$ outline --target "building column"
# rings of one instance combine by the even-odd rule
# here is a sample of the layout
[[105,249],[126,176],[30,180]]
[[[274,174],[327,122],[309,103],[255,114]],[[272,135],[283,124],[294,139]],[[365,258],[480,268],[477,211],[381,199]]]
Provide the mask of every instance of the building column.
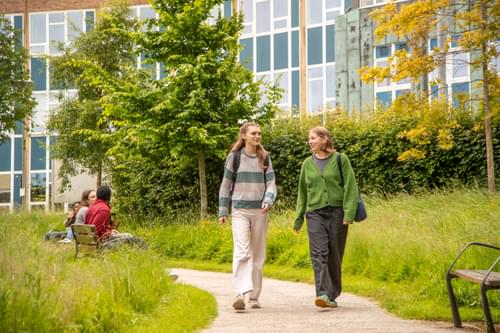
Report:
[[301,118],[306,117],[307,115],[307,42],[306,38],[307,10],[307,5],[306,0],[299,0],[299,10],[300,14],[299,19],[299,26],[300,30],[299,37],[300,63],[299,61],[300,81],[300,85],[299,89],[300,93],[300,114]]
[[[24,118],[23,125],[23,146],[22,169],[22,184],[21,191],[24,195],[22,201],[23,210],[31,211],[30,199],[31,189],[30,165],[31,141],[31,135],[30,130],[31,124],[31,120],[29,116]],[[24,18],[24,29],[23,33],[24,41],[24,45],[25,49],[29,50],[29,14],[27,1],[25,5]],[[24,68],[29,71],[29,56]]]

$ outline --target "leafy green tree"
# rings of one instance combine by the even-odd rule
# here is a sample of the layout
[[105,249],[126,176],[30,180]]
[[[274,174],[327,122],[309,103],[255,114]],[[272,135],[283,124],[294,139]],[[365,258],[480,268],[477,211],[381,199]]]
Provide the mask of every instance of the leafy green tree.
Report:
[[[277,89],[254,81],[253,73],[237,61],[240,49],[238,40],[242,29],[242,17],[236,14],[229,18],[211,16],[213,8],[222,4],[222,0],[191,1],[187,0],[157,0],[151,2],[158,15],[157,19],[150,20],[147,30],[137,36],[139,49],[150,62],[159,62],[164,66],[166,76],[147,90],[129,87],[115,92],[119,97],[107,102],[108,119],[114,119],[117,125],[117,135],[126,141],[121,145],[129,146],[132,142],[142,154],[156,154],[158,159],[164,158],[175,159],[182,163],[198,163],[201,216],[208,215],[206,172],[206,159],[215,156],[223,158],[228,151],[229,143],[233,140],[242,120],[256,120],[263,123],[273,116],[281,92]],[[143,106],[141,113],[136,113],[139,105]],[[130,97],[125,102],[124,94]],[[137,90],[137,94],[129,93]]]
[[[414,82],[422,78],[427,78],[427,74],[438,68],[442,67],[447,58],[458,52],[469,52],[470,56],[468,63],[472,69],[478,70],[482,75],[482,79],[473,83],[481,86],[481,93],[478,97],[484,117],[484,124],[488,188],[489,193],[495,192],[494,155],[492,137],[492,117],[499,109],[500,81],[496,66],[490,66],[499,55],[497,48],[500,31],[500,2],[490,0],[423,0],[404,4],[391,3],[373,12],[372,16],[377,26],[375,32],[378,41],[391,34],[409,42],[409,50],[397,50],[389,59],[390,66],[385,68],[375,67],[364,67],[360,71],[363,80],[369,82],[378,81],[389,78],[396,81],[406,78],[412,78]],[[438,37],[445,35],[453,36],[453,41],[459,47],[459,51],[451,50],[449,46],[451,39],[442,42],[431,52],[427,52],[427,42],[430,34],[437,31]],[[421,84],[423,96],[428,96],[428,83]],[[446,83],[446,79],[441,78],[439,83],[443,87]],[[441,94],[446,95],[446,89],[442,89]]]
[[25,67],[27,59],[27,53],[20,43],[21,32],[13,28],[10,23],[4,16],[0,15],[0,141],[6,138],[8,131],[13,130],[16,125],[16,121],[21,120],[30,115],[35,103],[32,97],[32,84],[29,78],[29,74]]
[[61,56],[52,58],[50,62],[54,80],[64,88],[77,88],[76,96],[63,98],[57,111],[49,116],[48,128],[59,136],[53,148],[54,158],[62,160],[62,164],[59,175],[63,181],[63,187],[70,186],[68,176],[77,174],[82,168],[97,176],[97,186],[100,186],[103,172],[107,169],[110,163],[110,159],[107,153],[111,145],[106,139],[106,134],[112,133],[114,129],[110,121],[105,120],[100,102],[107,92],[103,83],[115,81],[136,64],[137,59],[131,34],[138,29],[137,21],[133,19],[128,1],[117,0],[111,2],[98,13],[98,20],[93,30],[79,36],[64,52]]

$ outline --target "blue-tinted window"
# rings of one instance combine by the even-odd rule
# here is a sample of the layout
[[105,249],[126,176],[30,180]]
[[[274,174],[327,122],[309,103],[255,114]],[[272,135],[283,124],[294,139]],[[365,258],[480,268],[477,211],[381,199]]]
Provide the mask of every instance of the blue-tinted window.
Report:
[[385,58],[390,56],[391,54],[391,50],[390,46],[377,46],[376,49],[376,58]]
[[224,17],[229,18],[232,16],[231,9],[231,0],[225,0],[224,3]]
[[0,141],[0,171],[10,171],[11,169],[11,140],[9,139],[5,139],[4,141]]
[[246,39],[242,39],[241,38],[240,43],[243,47],[241,51],[240,52],[240,63],[244,64],[249,70],[253,71],[253,40],[252,38],[248,38]]
[[16,121],[15,135],[16,134],[22,134],[23,132],[23,121],[20,120]]
[[437,38],[431,38],[430,41],[430,50],[432,50],[438,47],[437,40]]
[[31,140],[31,170],[41,170],[46,168],[46,141],[45,137],[32,137]]
[[430,88],[431,90],[431,97],[432,99],[440,97],[439,96],[439,85],[435,84],[432,84]]
[[15,138],[14,143],[14,167],[15,171],[21,171],[23,167],[23,142],[22,138]]
[[257,37],[257,49],[256,47],[257,55],[257,72],[268,71],[270,70],[270,47],[271,49],[270,40],[270,36],[259,36],[261,37]]
[[22,185],[22,175],[18,174],[16,175],[14,175],[14,184],[13,195],[14,203],[16,207],[19,207],[21,203],[20,190],[20,189]]
[[335,32],[334,25],[329,25],[327,26],[326,27],[326,62],[331,62],[335,61]]
[[308,57],[308,65],[320,64],[323,62],[322,59],[323,50],[322,45],[322,27],[312,28],[308,29],[307,43]]
[[95,23],[94,12],[92,11],[87,11],[85,14],[85,20],[86,32],[92,31]]
[[409,48],[407,43],[405,42],[401,42],[403,43],[398,43],[394,46],[396,46],[396,50],[404,50],[409,51]]
[[23,28],[23,17],[18,15],[14,16],[14,27],[16,30],[17,36],[16,47],[18,48],[22,46],[23,46],[23,32],[22,34]]
[[274,69],[281,69],[288,68],[288,34],[286,31],[285,33],[275,34],[274,37]]
[[458,47],[458,42],[460,38],[460,35],[456,34],[451,36],[451,47]]
[[35,173],[31,174],[31,195],[30,200],[34,202],[40,202],[45,201],[46,195],[45,189],[46,187],[46,174],[44,173]]
[[291,58],[292,63],[292,67],[298,67],[299,65],[299,32],[297,31],[293,31],[292,34],[292,46],[291,50],[292,54],[291,53],[292,59]]
[[410,90],[408,89],[400,89],[402,90],[397,90],[396,93],[396,98],[403,95],[410,93]]
[[460,99],[460,96],[468,95],[469,93],[469,84],[468,82],[464,82],[462,83],[453,83],[452,86],[452,93],[453,105],[458,107]]
[[292,71],[292,106],[296,108],[300,108],[300,78],[299,71]]
[[392,101],[392,92],[388,91],[390,92],[379,92],[376,94],[377,102],[385,106],[387,106],[391,105]]
[[31,77],[34,84],[34,90],[46,90],[47,86],[46,81],[47,77],[46,60],[41,58],[31,58]]
[[291,0],[291,15],[292,13],[291,20],[291,24],[292,28],[294,27],[298,27],[299,25],[299,0]]

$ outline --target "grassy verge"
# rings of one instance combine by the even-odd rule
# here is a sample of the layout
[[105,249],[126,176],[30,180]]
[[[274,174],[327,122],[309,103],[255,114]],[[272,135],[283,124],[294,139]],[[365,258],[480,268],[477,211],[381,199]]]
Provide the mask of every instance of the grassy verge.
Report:
[[167,264],[165,258],[150,250],[146,251],[124,248],[119,251],[107,253],[99,258],[85,258],[73,260],[74,247],[42,241],[42,235],[53,226],[61,225],[61,215],[21,214],[17,215],[0,215],[0,332],[191,332],[205,326],[215,317],[216,311],[215,299],[203,291],[174,284],[165,272]]
[[[459,249],[469,241],[479,241],[500,245],[498,226],[500,219],[500,196],[496,196],[490,201],[482,191],[459,190],[451,192],[426,193],[418,196],[402,195],[391,199],[367,198],[369,220],[350,227],[344,263],[344,290],[372,298],[387,310],[404,318],[448,321],[451,317],[444,278],[446,270]],[[182,259],[169,263],[193,268],[228,271],[232,253],[231,227],[218,225],[214,219],[198,223],[175,223],[171,225],[139,230],[162,255]],[[297,281],[312,282],[312,273],[308,251],[307,236],[304,230],[298,237],[291,232],[294,216],[291,210],[272,215],[268,236],[268,263],[265,269],[266,276]],[[480,305],[479,286],[461,281],[455,281],[456,291],[463,320],[482,321],[482,313]],[[477,250],[461,262],[463,268],[487,267],[494,259],[492,254]],[[500,294],[493,291],[489,293],[493,317],[497,323],[500,319]]]

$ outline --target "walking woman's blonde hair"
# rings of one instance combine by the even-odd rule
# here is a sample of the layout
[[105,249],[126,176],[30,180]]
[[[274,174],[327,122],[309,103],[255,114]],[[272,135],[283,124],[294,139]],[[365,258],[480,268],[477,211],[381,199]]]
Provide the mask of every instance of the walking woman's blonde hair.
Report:
[[[244,135],[247,134],[249,128],[252,127],[256,127],[260,128],[260,127],[257,123],[251,122],[245,122],[240,128],[238,138],[231,148],[231,152],[236,152],[241,150],[245,145],[245,141],[243,138]],[[264,163],[267,152],[262,145],[263,144],[258,143],[260,144],[256,147],[259,160],[259,164],[262,169],[264,169],[265,168]]]
[[316,126],[318,127],[311,128],[309,132],[311,132],[315,134],[319,137],[323,139],[326,139],[324,146],[320,149],[325,152],[330,153],[334,152],[335,150],[333,146],[333,141],[330,133],[327,128],[320,126]]

